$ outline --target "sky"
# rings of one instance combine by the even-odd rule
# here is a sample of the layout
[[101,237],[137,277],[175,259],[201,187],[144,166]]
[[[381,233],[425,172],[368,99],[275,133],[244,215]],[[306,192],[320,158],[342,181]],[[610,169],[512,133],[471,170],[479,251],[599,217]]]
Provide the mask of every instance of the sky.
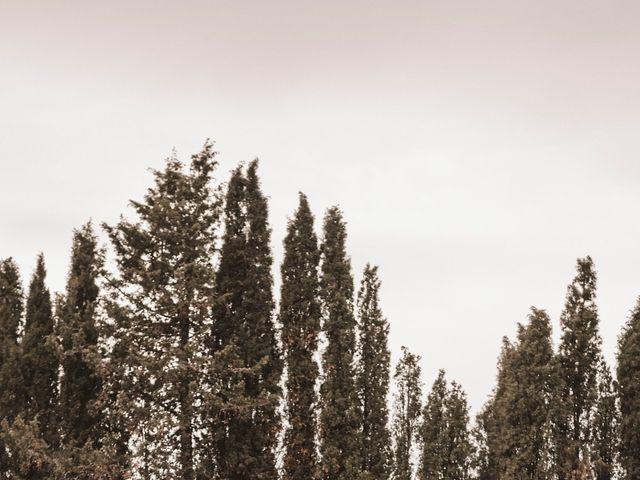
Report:
[[576,258],[591,254],[599,274],[598,302],[605,356],[613,363],[617,337],[640,292],[640,158],[640,62],[639,1],[547,0],[243,1],[64,1],[0,0],[0,257],[14,256],[27,283],[39,251],[45,253],[51,290],[64,289],[72,229],[88,221],[114,223],[121,213],[131,216],[128,199],[141,199],[152,180],[148,168],[161,168],[174,147],[185,162],[209,138],[215,140],[220,162],[218,177],[224,182],[237,163],[259,157],[263,189],[270,199],[276,283],[287,219],[297,206],[297,191],[307,193],[319,227],[326,208],[338,204],[348,221],[348,247],[357,283],[367,261],[380,266],[382,307],[391,324],[390,344],[395,360],[402,344],[421,356],[426,390],[442,367],[467,390],[473,412],[478,410],[492,391],[502,336],[515,336],[517,322],[525,322],[531,305],[548,310],[557,340],[566,287],[574,275]]

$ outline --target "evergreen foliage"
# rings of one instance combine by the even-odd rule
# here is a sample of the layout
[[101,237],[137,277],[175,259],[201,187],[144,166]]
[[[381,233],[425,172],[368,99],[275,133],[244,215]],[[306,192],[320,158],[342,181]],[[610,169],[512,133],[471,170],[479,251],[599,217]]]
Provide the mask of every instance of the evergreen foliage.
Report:
[[8,452],[10,447],[4,437],[18,413],[25,408],[25,399],[21,372],[18,339],[19,330],[21,326],[24,306],[23,292],[18,269],[12,258],[0,260],[0,478],[7,478],[10,472]]
[[23,382],[19,364],[20,358],[18,341],[19,331],[21,327],[24,305],[24,297],[18,269],[13,259],[9,258],[0,261],[0,420],[5,419],[11,421],[25,407],[24,402]]
[[[215,445],[218,474],[221,478],[232,480],[247,478],[266,480],[277,478],[275,453],[280,425],[277,413],[281,391],[279,383],[282,371],[281,353],[277,341],[274,318],[273,281],[271,273],[272,261],[267,201],[262,192],[257,172],[258,162],[255,160],[249,164],[245,175],[240,167],[233,172],[228,188],[224,212],[225,230],[221,252],[220,266],[216,275],[216,292],[221,301],[214,307],[213,346],[214,355],[234,351],[235,360],[230,361],[236,368],[224,375],[229,377],[220,388],[218,394],[224,405],[226,398],[235,398],[234,402],[223,406],[222,420],[226,428],[217,431]],[[243,403],[240,410],[233,403]],[[238,376],[238,368],[243,370]]]
[[428,395],[422,414],[422,424],[420,429],[421,453],[418,476],[422,480],[440,479],[445,469],[444,464],[446,462],[445,453],[445,443],[444,439],[447,427],[446,422],[445,402],[447,398],[447,386],[444,370],[440,370],[437,377],[432,386],[431,390]]
[[318,297],[319,289],[319,261],[320,255],[317,238],[314,232],[314,219],[305,195],[300,193],[298,210],[288,224],[287,233],[284,242],[284,258],[281,268],[282,283],[280,297],[279,320],[282,326],[282,340],[287,370],[286,383],[286,416],[288,427],[285,433],[284,444],[285,449],[283,471],[285,480],[315,480],[318,475],[318,461],[315,442],[317,401],[315,387],[320,372],[314,356],[317,350],[321,316],[321,308]]
[[74,232],[66,289],[57,298],[54,317],[43,258],[40,254],[25,300],[18,268],[11,258],[0,260],[0,479],[99,480],[249,480],[634,480],[640,477],[640,298],[618,341],[616,381],[602,355],[596,299],[596,273],[591,257],[579,259],[560,320],[561,340],[555,353],[549,316],[534,307],[513,341],[504,337],[493,391],[470,430],[468,401],[460,384],[447,381],[441,369],[423,406],[420,359],[403,346],[394,374],[393,410],[388,409],[390,374],[389,325],[380,308],[378,267],[366,265],[354,308],[354,284],[346,248],[347,231],[341,210],[334,206],[325,213],[321,246],[314,231],[314,216],[304,194],[286,228],[279,307],[276,318],[267,197],[263,194],[256,160],[233,170],[223,198],[221,185],[213,177],[218,161],[209,141],[187,166],[171,156],[142,200],[130,202],[137,218],[104,226],[114,253],[114,271],[105,267],[105,255],[89,222]]
[[509,366],[515,350],[508,338],[504,337],[502,343],[502,347],[498,363],[496,384],[491,397],[477,416],[473,434],[476,454],[474,461],[474,468],[477,480],[498,480],[503,469],[503,459],[511,454],[500,430],[502,423],[502,415],[499,404],[503,403],[502,398],[506,396],[509,382]]
[[321,404],[320,429],[321,476],[326,480],[352,480],[358,478],[360,471],[360,453],[358,400],[355,385],[354,358],[356,347],[355,331],[356,323],[353,311],[353,301],[354,287],[351,272],[350,260],[346,253],[346,227],[340,211],[336,206],[327,211],[324,220],[324,237],[322,246],[321,293],[323,316],[323,330],[327,344],[322,356],[322,364],[323,376],[320,391]]
[[617,377],[620,402],[620,463],[625,479],[640,478],[640,297],[618,340],[617,362]]
[[54,327],[51,298],[49,291],[45,284],[46,272],[43,254],[37,257],[37,265],[30,284],[28,293],[24,326],[24,333],[21,343],[21,364],[26,400],[23,413],[25,420],[36,420],[41,437],[48,445],[53,446],[57,444],[56,412],[58,365],[53,335]]
[[168,159],[164,171],[154,171],[155,185],[149,189],[142,202],[130,202],[138,217],[136,223],[123,219],[115,226],[104,225],[115,251],[118,276],[110,280],[112,298],[108,305],[113,324],[112,368],[117,370],[122,383],[114,382],[112,394],[114,423],[126,427],[137,462],[133,465],[135,473],[145,478],[177,478],[193,480],[199,460],[209,454],[200,450],[203,443],[195,441],[203,429],[199,421],[203,407],[200,385],[211,369],[211,360],[205,350],[211,326],[210,315],[213,299],[213,291],[215,243],[219,216],[219,199],[213,186],[211,175],[216,166],[212,144],[207,142],[200,153],[193,156],[188,170],[174,157]]
[[394,444],[394,459],[393,476],[394,480],[412,480],[414,473],[413,459],[419,433],[419,422],[421,414],[421,400],[422,392],[420,360],[419,356],[411,353],[406,347],[402,347],[402,355],[396,366],[394,377],[396,388],[394,403],[394,411],[392,429]]
[[556,394],[557,405],[555,416],[556,458],[559,480],[568,480],[581,471],[590,470],[593,417],[598,395],[597,373],[601,358],[601,340],[599,334],[599,321],[596,303],[596,282],[597,278],[593,262],[590,257],[577,260],[577,273],[567,290],[565,306],[561,316],[562,335],[558,355],[558,376],[559,385]]
[[473,451],[469,428],[469,414],[466,396],[458,383],[454,382],[448,388],[444,370],[440,370],[429,394],[422,415],[422,423],[420,429],[420,438],[421,450],[418,476],[420,480],[464,480],[469,478]]
[[498,433],[501,444],[498,466],[500,478],[527,478],[537,480],[546,480],[552,478],[553,470],[549,453],[552,447],[551,440],[551,422],[550,411],[555,386],[554,379],[554,366],[550,320],[544,311],[532,308],[527,326],[519,325],[517,342],[511,345],[510,353],[502,365],[502,384],[494,404]]
[[100,393],[101,381],[96,365],[100,361],[97,349],[98,341],[97,306],[99,292],[98,277],[103,264],[102,252],[98,248],[97,241],[90,222],[74,232],[72,245],[71,260],[65,294],[57,311],[57,326],[62,352],[62,374],[60,380],[59,421],[62,442],[65,446],[82,447],[88,442],[95,448],[100,447],[99,414],[95,410],[95,403]]
[[364,271],[357,302],[359,335],[356,371],[356,385],[361,411],[362,440],[360,457],[362,464],[361,471],[363,480],[387,480],[391,472],[391,439],[388,427],[389,415],[387,403],[390,375],[390,353],[388,345],[389,325],[382,313],[379,303],[380,282],[377,267],[367,264]]
[[603,359],[598,367],[598,396],[593,423],[593,433],[592,462],[595,480],[610,480],[614,478],[619,447],[618,442],[619,434],[618,430],[620,420],[617,389],[608,366]]

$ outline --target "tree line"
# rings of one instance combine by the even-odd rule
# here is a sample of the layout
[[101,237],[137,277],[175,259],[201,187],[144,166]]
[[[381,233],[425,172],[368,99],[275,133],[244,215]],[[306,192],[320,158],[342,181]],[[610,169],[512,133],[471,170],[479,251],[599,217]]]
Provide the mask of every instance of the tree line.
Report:
[[45,261],[41,254],[25,295],[17,265],[10,257],[0,261],[0,478],[14,479],[355,480],[461,480],[472,479],[599,480],[640,478],[640,301],[619,336],[616,379],[602,356],[596,301],[596,270],[590,257],[579,259],[560,320],[561,341],[553,347],[551,320],[544,310],[533,309],[514,340],[504,338],[493,394],[472,423],[464,388],[441,371],[423,399],[420,358],[404,347],[392,372],[388,341],[389,325],[380,308],[378,268],[367,264],[357,290],[346,246],[347,231],[341,210],[334,206],[325,212],[321,237],[315,233],[314,216],[304,193],[286,228],[278,303],[275,299],[268,201],[261,188],[257,160],[237,167],[226,184],[216,179],[217,157],[209,141],[186,165],[171,156],[141,201],[131,201],[136,218],[102,226],[109,239],[111,256],[100,246],[91,222],[74,231],[66,291],[53,297],[47,287]]

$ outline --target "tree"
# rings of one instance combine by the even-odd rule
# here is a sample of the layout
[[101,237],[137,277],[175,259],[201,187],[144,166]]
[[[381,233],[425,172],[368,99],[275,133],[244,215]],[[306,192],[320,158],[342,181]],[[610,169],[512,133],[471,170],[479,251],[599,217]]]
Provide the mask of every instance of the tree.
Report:
[[618,340],[617,363],[617,375],[620,404],[620,463],[626,479],[640,478],[640,297]]
[[22,387],[23,383],[19,366],[18,336],[21,325],[24,306],[23,291],[18,268],[11,257],[0,261],[0,420],[7,418],[10,422],[24,407],[24,401]]
[[314,219],[305,195],[300,193],[298,209],[288,224],[284,245],[284,258],[281,268],[282,282],[280,300],[279,320],[282,326],[282,341],[287,371],[286,382],[286,411],[288,428],[285,433],[284,442],[285,451],[283,468],[285,480],[316,480],[318,463],[315,444],[316,424],[316,396],[315,387],[319,372],[318,366],[314,356],[317,350],[321,316],[321,307],[319,301],[319,282],[318,269],[320,255],[317,238],[314,232]]
[[356,323],[353,312],[353,296],[354,290],[350,261],[346,253],[346,227],[340,211],[336,206],[327,211],[324,220],[324,238],[322,246],[321,293],[323,316],[323,329],[327,344],[322,356],[323,377],[320,392],[321,404],[320,423],[320,446],[322,478],[329,480],[352,480],[358,477],[360,468],[359,414],[354,374],[355,334]]
[[473,431],[475,456],[473,460],[476,480],[496,480],[501,478],[501,473],[504,469],[503,458],[508,458],[512,453],[509,444],[503,436],[501,431],[504,416],[501,406],[507,393],[510,382],[512,382],[510,364],[515,353],[515,348],[507,337],[503,337],[501,353],[498,362],[498,369],[496,384],[490,398],[476,418],[476,425]]
[[534,480],[546,480],[552,477],[552,467],[549,452],[551,448],[550,411],[554,389],[554,368],[550,321],[548,315],[542,310],[532,308],[527,326],[518,325],[518,337],[507,363],[503,365],[505,382],[500,396],[496,398],[495,406],[497,414],[499,434],[503,443],[503,454],[498,461],[501,478],[526,478]]
[[[236,349],[235,369],[244,369],[240,377],[232,373],[219,393],[222,398],[230,398],[232,389],[237,403],[244,395],[243,408],[239,410],[225,406],[222,420],[226,426],[215,442],[217,465],[220,477],[231,480],[249,478],[269,480],[277,478],[275,451],[280,426],[277,410],[281,394],[279,383],[282,371],[281,353],[278,346],[274,318],[273,281],[271,273],[272,261],[267,201],[262,192],[257,174],[258,162],[255,160],[249,164],[245,175],[240,167],[233,172],[228,188],[224,213],[225,227],[219,268],[216,275],[216,293],[221,300],[214,309],[213,344],[214,354],[220,354],[226,348]],[[243,392],[238,390],[238,381],[243,385]]]
[[210,315],[213,299],[214,260],[216,235],[219,219],[219,198],[212,181],[212,174],[217,164],[212,144],[207,142],[200,153],[192,157],[188,172],[174,156],[168,160],[164,170],[154,172],[155,184],[147,192],[143,202],[131,202],[139,221],[130,222],[122,218],[116,226],[104,225],[115,251],[118,276],[110,279],[110,298],[107,306],[112,324],[112,368],[123,379],[123,383],[117,383],[112,408],[119,421],[126,423],[136,459],[136,473],[145,478],[177,478],[193,480],[197,461],[207,454],[196,440],[203,429],[199,421],[203,408],[201,383],[210,369],[210,359],[206,351],[211,325]]
[[469,479],[472,453],[473,451],[470,438],[469,425],[469,410],[466,395],[458,383],[452,382],[445,402],[446,420],[446,428],[444,437],[445,453],[447,461],[444,464],[443,474],[442,478],[445,480],[465,480]]
[[[0,434],[6,433],[18,413],[24,409],[25,398],[23,388],[24,383],[21,375],[18,336],[21,325],[24,305],[23,292],[18,269],[12,258],[0,260],[0,423]],[[7,455],[8,448],[4,438],[0,436],[0,478],[6,478],[9,473],[9,459]]]
[[597,308],[595,303],[597,278],[593,262],[590,257],[578,259],[576,276],[568,287],[565,305],[561,318],[562,335],[558,353],[559,373],[559,390],[556,395],[559,402],[555,419],[557,463],[560,480],[568,479],[581,470],[589,469],[592,439],[592,419],[598,395],[597,375],[599,362],[601,361],[601,339],[599,335],[599,322]]
[[26,397],[25,419],[37,421],[40,433],[45,442],[50,446],[55,446],[57,442],[56,412],[58,365],[53,338],[54,325],[50,293],[45,284],[46,272],[43,254],[37,257],[37,265],[30,284],[26,306],[26,312],[23,337],[21,343],[22,352],[21,356],[22,372]]
[[444,439],[447,426],[446,421],[445,401],[446,403],[448,393],[444,370],[440,370],[436,379],[428,395],[422,414],[422,423],[420,429],[421,454],[418,475],[421,480],[438,480],[442,478],[444,467],[445,455],[444,451],[445,445]]
[[472,455],[472,447],[469,429],[469,416],[466,396],[459,384],[454,381],[448,388],[444,370],[440,370],[425,404],[420,432],[420,441],[422,448],[418,473],[419,480],[464,480],[469,479]]
[[402,355],[395,369],[394,378],[396,385],[396,391],[394,401],[394,414],[392,428],[394,440],[394,463],[393,476],[394,480],[411,480],[413,476],[413,464],[412,460],[416,443],[416,438],[419,433],[419,423],[421,411],[421,370],[419,365],[420,357],[410,352],[406,347],[402,347]]
[[382,313],[379,303],[380,282],[377,267],[366,264],[357,301],[358,308],[359,346],[356,370],[356,385],[360,405],[362,432],[361,456],[363,478],[374,480],[385,480],[389,478],[391,465],[389,459],[391,453],[390,434],[388,427],[388,414],[387,400],[390,376],[390,354],[388,346],[389,325]]
[[99,290],[97,279],[103,264],[103,256],[97,245],[97,239],[89,222],[81,228],[74,231],[70,265],[65,294],[57,311],[58,323],[57,327],[62,349],[62,373],[60,381],[59,420],[63,445],[74,447],[82,447],[89,441],[92,448],[100,447],[99,416],[94,410],[94,404],[100,394],[101,380],[95,364],[99,357],[97,349],[98,344],[97,307]]
[[592,463],[595,475],[595,480],[611,480],[615,474],[619,440],[619,413],[616,386],[608,366],[603,359],[598,367],[598,396],[593,423],[593,436]]

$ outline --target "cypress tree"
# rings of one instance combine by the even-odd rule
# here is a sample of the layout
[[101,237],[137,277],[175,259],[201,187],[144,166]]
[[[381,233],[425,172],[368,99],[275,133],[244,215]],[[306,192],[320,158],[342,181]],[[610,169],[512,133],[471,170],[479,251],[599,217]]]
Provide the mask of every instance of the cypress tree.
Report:
[[248,393],[250,398],[259,400],[259,405],[254,415],[255,423],[252,432],[253,436],[251,440],[256,460],[256,467],[253,471],[252,478],[269,480],[278,478],[275,455],[281,426],[278,410],[282,394],[280,383],[283,367],[282,354],[278,343],[276,322],[274,316],[273,279],[272,275],[271,230],[268,223],[268,202],[262,191],[257,171],[259,163],[257,159],[249,164],[246,175],[247,183],[247,210],[248,224],[247,253],[250,263],[248,285],[245,289],[245,298],[249,339],[252,341],[245,346],[250,365],[260,364],[259,376],[253,376]]
[[448,388],[444,371],[440,370],[438,377],[434,383],[423,410],[423,417],[420,429],[420,442],[422,446],[418,476],[422,480],[465,480],[469,478],[473,451],[470,437],[468,405],[465,394],[460,385],[454,382]]
[[619,444],[619,413],[616,386],[608,366],[603,359],[599,364],[598,377],[598,398],[593,423],[593,437],[592,460],[595,476],[595,480],[611,480],[615,475]]
[[24,305],[23,292],[18,269],[12,258],[0,260],[0,420],[5,419],[12,421],[24,406],[22,387],[23,383],[19,366],[18,335],[22,320]]
[[363,478],[374,480],[387,480],[390,474],[390,457],[391,451],[387,401],[390,372],[390,354],[388,346],[389,324],[383,315],[379,305],[379,295],[380,283],[377,266],[366,265],[358,295],[358,304],[359,349],[356,370],[356,386],[360,404],[362,432],[361,457]]
[[112,394],[115,426],[126,426],[135,458],[133,474],[146,478],[175,478],[193,480],[198,461],[207,455],[199,436],[204,429],[199,421],[204,405],[201,384],[211,367],[205,351],[211,326],[210,313],[213,301],[214,257],[219,214],[219,199],[211,176],[217,164],[212,144],[207,142],[200,153],[192,157],[188,171],[174,156],[167,161],[164,171],[154,171],[155,185],[148,189],[143,202],[131,202],[139,220],[133,223],[123,219],[115,226],[104,225],[115,250],[118,276],[110,279],[110,295],[107,307],[113,324],[111,361],[119,379]]
[[447,461],[444,466],[442,478],[445,480],[468,480],[470,473],[471,457],[473,452],[470,438],[469,425],[469,411],[466,395],[458,383],[452,382],[445,401],[446,421],[446,433],[444,437],[445,452]]
[[240,167],[233,172],[228,188],[225,207],[225,228],[219,268],[216,277],[216,292],[222,300],[214,309],[213,352],[219,354],[227,347],[236,350],[236,369],[241,368],[245,372],[234,380],[228,380],[219,393],[222,398],[231,398],[230,388],[237,390],[239,381],[243,385],[242,392],[237,391],[232,395],[237,401],[244,396],[245,407],[240,410],[224,407],[223,420],[227,426],[216,439],[216,458],[220,477],[231,480],[249,478],[269,480],[277,477],[275,451],[280,426],[277,409],[281,393],[279,383],[282,370],[281,354],[278,347],[273,312],[274,307],[271,251],[267,201],[262,192],[257,172],[258,162],[255,160],[248,165],[246,176]]
[[413,457],[419,430],[419,423],[421,412],[421,370],[419,365],[420,357],[411,353],[406,347],[402,347],[402,356],[396,366],[394,377],[396,388],[394,403],[394,414],[392,427],[394,442],[394,463],[393,476],[394,480],[411,480],[413,476]]
[[474,468],[478,480],[499,480],[504,469],[503,458],[508,458],[512,454],[511,446],[502,434],[501,429],[503,424],[504,413],[502,408],[508,391],[509,385],[513,382],[510,364],[515,353],[515,348],[506,336],[502,341],[502,346],[498,364],[497,381],[489,400],[477,416],[476,423],[473,433],[475,444]]
[[418,476],[421,480],[430,480],[441,479],[444,466],[445,456],[444,449],[445,445],[444,438],[446,430],[446,417],[445,404],[447,397],[447,384],[445,378],[445,370],[440,370],[436,379],[428,395],[422,414],[422,424],[420,430],[421,452]]
[[508,362],[503,367],[505,380],[501,395],[496,398],[497,427],[504,446],[499,461],[500,478],[526,478],[536,480],[546,480],[552,477],[552,467],[549,452],[551,448],[550,411],[554,387],[554,368],[550,321],[545,311],[532,308],[528,324],[518,326],[518,338],[512,349]]
[[[19,329],[21,325],[24,305],[23,292],[18,269],[12,258],[0,260],[0,434],[5,434],[15,417],[24,407],[24,401],[23,382],[20,369],[18,337]],[[0,478],[7,478],[9,462],[7,455],[8,448],[5,441],[0,436]]]
[[476,415],[475,424],[472,431],[472,436],[474,452],[472,459],[472,468],[475,474],[474,478],[477,480],[495,480],[499,478],[497,472],[496,457],[494,448],[495,442],[494,434],[495,430],[494,425],[494,403],[492,398],[483,405],[480,412]]
[[597,375],[599,363],[601,359],[601,341],[598,329],[599,320],[596,303],[596,274],[592,259],[588,257],[577,260],[577,274],[568,288],[565,307],[561,316],[562,335],[558,355],[559,389],[557,393],[558,405],[556,412],[555,427],[558,476],[562,480],[590,469],[590,463],[592,436],[592,419],[598,395]]
[[97,283],[97,278],[103,263],[102,254],[97,245],[97,239],[89,222],[81,228],[74,231],[70,265],[65,294],[57,313],[58,321],[58,333],[60,337],[63,356],[60,383],[59,418],[62,441],[65,446],[82,447],[88,441],[93,448],[99,447],[100,434],[98,430],[99,416],[92,410],[100,392],[101,380],[96,368],[98,329],[96,322],[99,289]]
[[37,419],[41,436],[48,445],[53,446],[57,444],[57,432],[55,414],[57,391],[58,363],[52,336],[54,328],[51,299],[49,291],[45,284],[46,272],[43,254],[37,257],[37,265],[30,284],[26,306],[24,333],[21,344],[22,353],[21,358],[22,372],[26,396],[25,418],[30,420]]
[[298,210],[288,224],[287,233],[284,242],[284,259],[281,267],[282,283],[281,289],[279,319],[282,326],[282,340],[287,368],[286,387],[286,410],[288,427],[285,434],[284,443],[285,452],[283,469],[285,480],[316,480],[318,463],[315,444],[316,422],[316,398],[315,387],[319,372],[318,366],[314,356],[317,350],[320,325],[321,309],[318,296],[319,292],[319,282],[318,269],[320,256],[317,238],[314,232],[314,219],[305,195],[300,193]]
[[626,479],[640,478],[640,297],[618,340],[617,363],[617,375],[620,403],[620,463]]
[[354,356],[356,347],[355,336],[356,321],[353,312],[353,299],[354,287],[351,272],[350,260],[346,253],[346,227],[340,211],[336,206],[328,210],[324,219],[324,238],[322,246],[321,293],[323,312],[323,330],[327,344],[322,356],[323,377],[320,392],[321,402],[320,427],[320,445],[322,478],[329,480],[352,480],[358,477],[361,463],[359,457],[360,450],[358,401],[355,387]]

